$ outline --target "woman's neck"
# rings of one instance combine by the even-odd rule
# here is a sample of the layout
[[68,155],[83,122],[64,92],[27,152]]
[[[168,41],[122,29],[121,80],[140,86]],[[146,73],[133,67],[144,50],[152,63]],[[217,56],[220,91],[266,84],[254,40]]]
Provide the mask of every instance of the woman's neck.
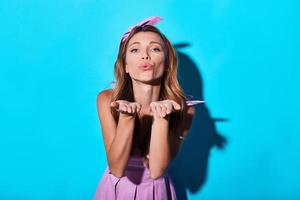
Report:
[[160,100],[159,99],[161,85],[152,85],[139,82],[133,82],[133,89],[134,97],[134,101],[141,104],[142,106],[147,107],[149,106],[151,102]]

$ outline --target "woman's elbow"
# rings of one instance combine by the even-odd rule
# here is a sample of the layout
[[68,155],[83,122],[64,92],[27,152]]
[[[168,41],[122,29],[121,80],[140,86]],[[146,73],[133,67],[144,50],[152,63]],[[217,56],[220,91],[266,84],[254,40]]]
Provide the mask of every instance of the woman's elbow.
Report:
[[157,179],[161,178],[164,174],[164,170],[160,169],[159,170],[157,169],[155,170],[150,170],[150,177],[153,179]]
[[109,164],[109,170],[111,174],[118,178],[120,178],[124,176],[124,170],[118,166],[112,165],[114,164]]
[[125,175],[124,174],[123,172],[119,170],[109,169],[110,173],[111,174],[117,178],[121,178]]

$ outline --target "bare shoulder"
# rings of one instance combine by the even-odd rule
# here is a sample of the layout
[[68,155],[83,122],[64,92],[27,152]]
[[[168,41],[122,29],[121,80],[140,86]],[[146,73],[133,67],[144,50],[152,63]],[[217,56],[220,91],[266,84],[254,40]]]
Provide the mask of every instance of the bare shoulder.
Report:
[[108,152],[111,145],[114,137],[116,133],[116,123],[111,112],[110,103],[113,90],[109,89],[111,90],[104,90],[100,92],[97,96],[97,106],[98,114],[102,130],[102,133],[104,141],[106,153]]
[[107,89],[109,90],[104,90],[98,93],[97,98],[97,102],[98,106],[100,104],[104,104],[102,103],[106,104],[109,103],[112,95],[113,91],[112,89]]
[[113,90],[111,89],[107,90],[104,90],[98,93],[97,97],[96,102],[98,113],[101,122],[104,119],[108,117],[106,116],[111,114],[110,104],[111,102],[112,93],[113,95]]
[[113,92],[113,89],[109,89],[105,90],[102,90],[102,91],[98,93],[97,98],[110,98]]

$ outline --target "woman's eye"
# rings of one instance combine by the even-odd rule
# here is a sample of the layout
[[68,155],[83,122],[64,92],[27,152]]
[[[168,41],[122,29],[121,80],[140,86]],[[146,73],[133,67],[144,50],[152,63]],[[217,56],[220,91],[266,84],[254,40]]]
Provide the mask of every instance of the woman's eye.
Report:
[[159,52],[161,51],[160,48],[156,48],[158,47],[152,49],[154,50],[152,51]]
[[134,48],[136,49],[132,49],[129,51],[133,53],[137,52],[138,49]]

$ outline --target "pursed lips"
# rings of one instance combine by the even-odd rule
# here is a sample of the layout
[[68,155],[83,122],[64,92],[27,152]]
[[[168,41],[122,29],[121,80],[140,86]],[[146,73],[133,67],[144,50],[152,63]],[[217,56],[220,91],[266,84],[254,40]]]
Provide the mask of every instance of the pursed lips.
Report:
[[139,66],[142,70],[146,71],[147,70],[151,70],[153,67],[153,65],[149,63],[145,63]]

